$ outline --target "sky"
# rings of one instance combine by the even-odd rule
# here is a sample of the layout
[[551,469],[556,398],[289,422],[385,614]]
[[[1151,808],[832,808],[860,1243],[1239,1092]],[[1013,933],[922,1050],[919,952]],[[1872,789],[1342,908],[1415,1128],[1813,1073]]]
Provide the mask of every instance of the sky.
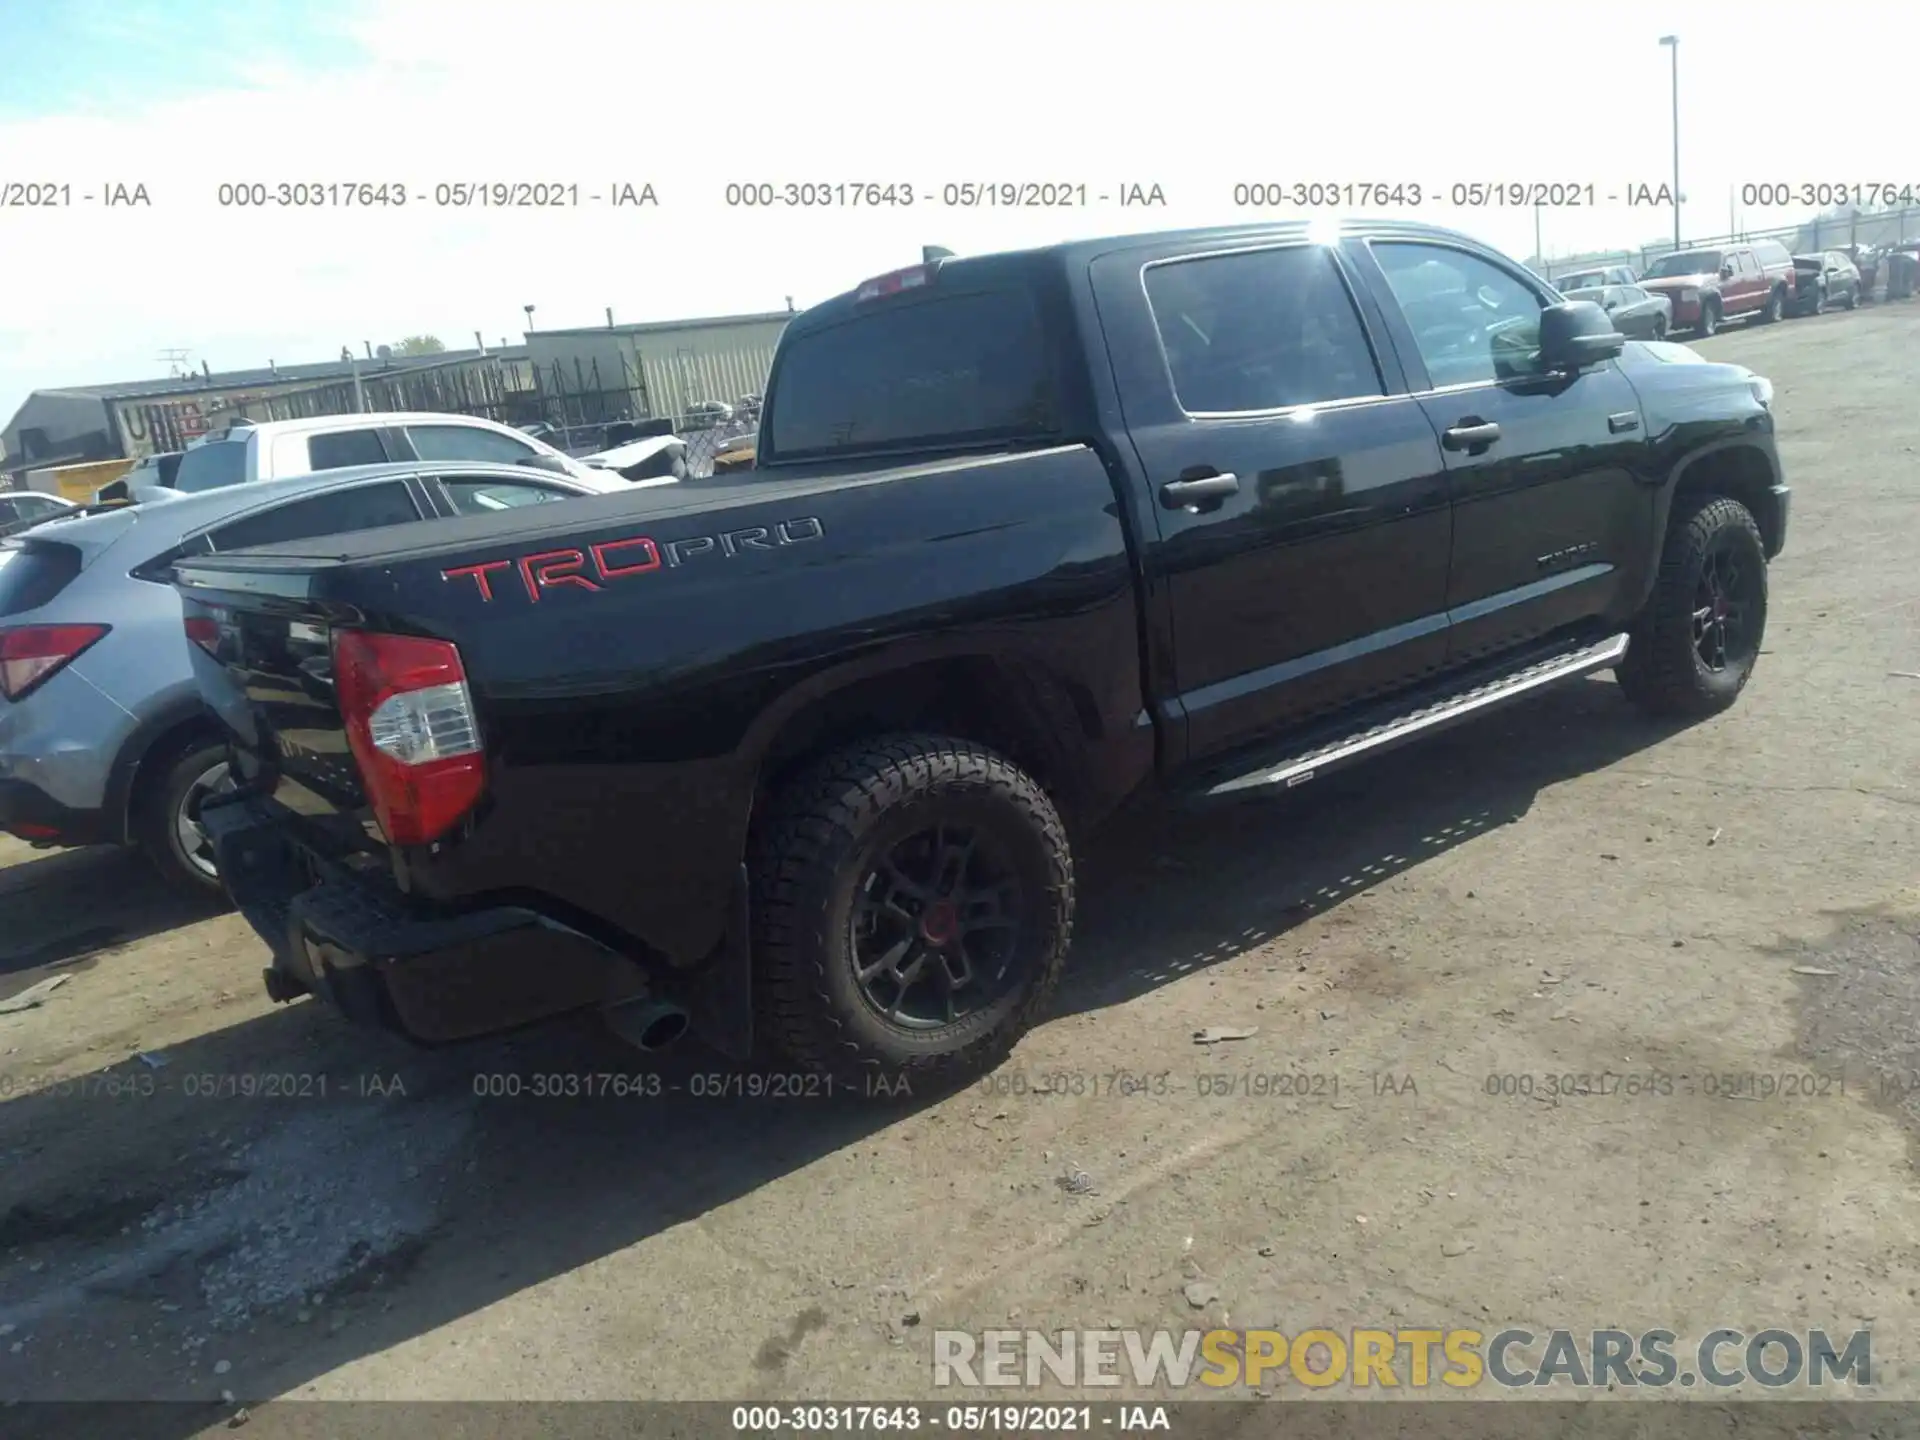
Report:
[[[1534,251],[1534,208],[1450,205],[1454,186],[1544,182],[1596,195],[1596,205],[1537,212],[1547,256],[1670,237],[1672,210],[1624,203],[1632,187],[1672,185],[1672,59],[1658,37],[1678,33],[1681,181],[1688,238],[1798,222],[1810,207],[1739,205],[1743,184],[1920,184],[1911,138],[1910,70],[1920,23],[1905,7],[1850,12],[1859,42],[1804,56],[1791,26],[1737,23],[1724,3],[1616,1],[1600,8],[1479,1],[1275,5],[1248,0],[982,0],[930,7],[875,0],[709,0],[669,7],[596,0],[0,0],[0,202],[21,185],[69,186],[66,206],[0,209],[0,421],[35,388],[163,376],[169,349],[217,370],[313,361],[426,332],[456,347],[521,339],[531,304],[536,328],[692,317],[804,306],[917,259],[927,243],[970,254],[1062,239],[1299,215],[1236,203],[1236,185],[1420,185],[1422,207],[1392,212],[1469,231],[1523,259]],[[912,207],[767,209],[728,204],[729,184],[911,185]],[[221,185],[406,186],[405,207],[238,208],[221,204]],[[1087,187],[1088,205],[1017,210],[942,204],[947,187],[1000,180]],[[441,187],[495,181],[578,186],[578,206],[506,211],[436,203]],[[615,208],[602,199],[618,185],[652,186],[657,205]],[[1100,203],[1130,185],[1161,190],[1164,207]],[[146,188],[148,205],[103,205],[114,185]]]

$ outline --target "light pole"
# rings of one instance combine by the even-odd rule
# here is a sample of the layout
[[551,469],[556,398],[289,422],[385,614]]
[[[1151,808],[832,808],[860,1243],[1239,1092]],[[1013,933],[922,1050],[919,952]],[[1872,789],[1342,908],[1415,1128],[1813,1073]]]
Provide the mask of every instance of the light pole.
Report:
[[1677,34],[1660,37],[1659,44],[1671,50],[1672,89],[1673,197],[1674,219],[1674,247],[1677,252],[1682,248],[1680,174],[1678,72],[1677,65],[1678,39]]
[[522,307],[526,315],[527,329],[530,333],[533,327],[533,316],[536,306],[531,304],[527,304]]

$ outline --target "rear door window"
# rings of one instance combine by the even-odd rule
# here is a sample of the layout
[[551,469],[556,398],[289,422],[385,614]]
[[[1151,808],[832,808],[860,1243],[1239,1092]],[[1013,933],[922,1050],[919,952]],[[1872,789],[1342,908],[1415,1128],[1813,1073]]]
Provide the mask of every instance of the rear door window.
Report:
[[493,513],[505,509],[548,503],[575,497],[572,492],[548,486],[488,478],[446,478],[442,482],[454,512],[462,516]]
[[1384,394],[1384,386],[1359,318],[1332,256],[1320,246],[1300,246],[1181,260],[1148,268],[1145,286],[1180,405],[1188,414],[1260,412]]
[[310,435],[307,440],[309,468],[316,472],[340,468],[383,463],[389,458],[381,438],[376,430],[367,428]]
[[197,493],[241,483],[246,479],[246,443],[243,439],[210,442],[183,453],[172,487],[184,493]]
[[363,485],[324,493],[246,515],[210,532],[213,545],[218,552],[415,522],[423,517],[406,483],[396,480]]

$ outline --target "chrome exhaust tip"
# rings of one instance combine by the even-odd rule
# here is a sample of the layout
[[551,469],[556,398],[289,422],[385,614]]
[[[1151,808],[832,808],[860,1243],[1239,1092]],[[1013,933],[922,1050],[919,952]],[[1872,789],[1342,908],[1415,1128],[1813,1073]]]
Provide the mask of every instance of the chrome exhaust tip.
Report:
[[683,1007],[663,1000],[642,998],[607,1007],[605,1017],[609,1028],[620,1038],[643,1052],[656,1053],[676,1044],[690,1029],[690,1017]]

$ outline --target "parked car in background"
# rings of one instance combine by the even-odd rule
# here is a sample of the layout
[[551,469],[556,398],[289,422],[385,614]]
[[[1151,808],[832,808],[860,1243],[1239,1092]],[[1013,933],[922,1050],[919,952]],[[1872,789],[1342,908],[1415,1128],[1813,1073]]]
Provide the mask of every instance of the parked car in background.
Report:
[[155,497],[156,492],[171,491],[183,452],[168,452],[141,457],[124,475],[99,487],[94,496],[95,502],[129,501],[138,502]]
[[712,428],[732,422],[734,416],[734,407],[724,402],[714,401],[695,401],[688,404],[685,415],[685,428],[690,430]]
[[754,467],[757,444],[757,432],[750,432],[732,438],[722,443],[714,455],[712,470],[714,474],[748,470]]
[[1797,315],[1821,314],[1830,304],[1849,310],[1857,307],[1862,293],[1862,278],[1858,268],[1850,257],[1839,250],[1792,256],[1796,280],[1791,309]]
[[0,491],[0,536],[13,534],[74,510],[75,503],[64,498],[31,491]]
[[1616,265],[1573,272],[1556,278],[1551,283],[1563,294],[1569,294],[1575,290],[1584,290],[1615,286],[1629,286],[1637,283],[1635,274],[1631,266]]
[[576,458],[607,448],[608,441],[606,424],[558,425],[543,421],[517,427],[520,432]]
[[466,415],[429,412],[391,412],[334,415],[255,423],[242,420],[185,450],[168,493],[189,494],[226,486],[363,465],[417,461],[451,461],[517,464],[580,478],[589,476],[589,467],[543,441],[492,421]]
[[1712,335],[1726,319],[1751,318],[1766,324],[1784,317],[1795,285],[1792,257],[1777,241],[1765,240],[1731,246],[1677,252],[1660,257],[1644,272],[1639,283],[1647,291],[1666,295],[1672,303],[1671,325],[1703,337]]
[[582,457],[582,462],[590,467],[617,475],[623,479],[638,484],[670,483],[688,478],[691,473],[687,443],[676,435],[670,433],[640,438]]
[[[1652,713],[1700,718],[1735,703],[1762,651],[1767,560],[1785,544],[1787,510],[1765,380],[1675,345],[1636,342],[1500,253],[1450,230],[1403,222],[1347,222],[1328,240],[1305,223],[1127,236],[926,264],[875,278],[792,319],[777,342],[752,483],[664,487],[558,510],[534,531],[483,518],[186,559],[175,569],[204,694],[233,732],[237,789],[203,810],[237,904],[272,956],[271,998],[325,997],[352,1017],[438,1043],[603,1005],[617,1032],[654,1047],[689,1030],[740,1059],[765,1041],[795,1065],[844,1077],[956,1075],[994,1064],[1045,1011],[1068,957],[1081,835],[1156,786],[1199,804],[1288,794],[1346,764],[1610,667],[1626,697]],[[1554,718],[1514,714],[1534,745],[1552,746]]]
[[1569,300],[1584,300],[1600,305],[1621,333],[1635,339],[1650,340],[1665,340],[1672,322],[1672,303],[1667,295],[1647,291],[1632,285],[1607,285],[1585,289],[1562,289],[1561,293]]
[[216,893],[220,885],[192,808],[226,776],[225,742],[195,690],[177,595],[169,583],[174,560],[247,546],[630,490],[611,475],[582,480],[510,466],[446,462],[354,468],[185,495],[162,505],[124,505],[75,518],[49,521],[0,545],[0,829],[41,846],[126,843],[140,848],[167,879],[193,892]]

